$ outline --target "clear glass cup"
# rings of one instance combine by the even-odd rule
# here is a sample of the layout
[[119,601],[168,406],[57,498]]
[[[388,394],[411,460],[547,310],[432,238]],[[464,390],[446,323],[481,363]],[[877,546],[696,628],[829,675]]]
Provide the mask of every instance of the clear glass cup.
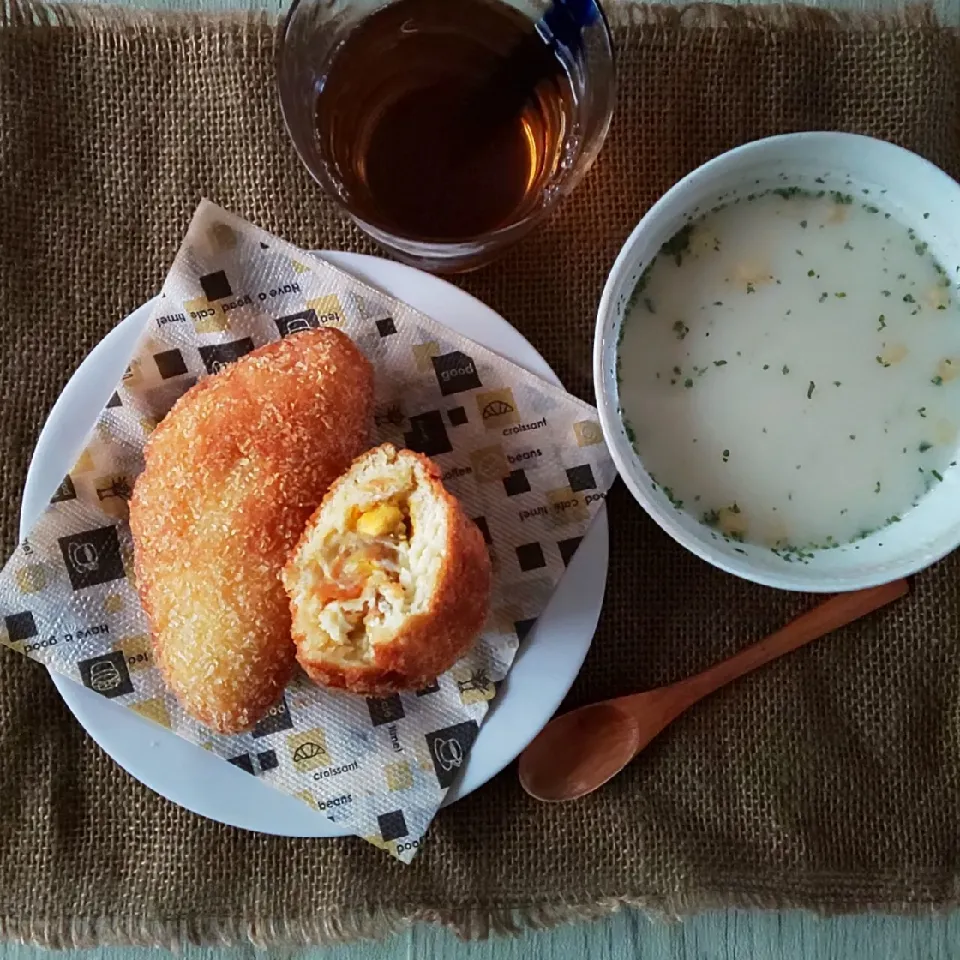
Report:
[[[281,27],[278,67],[278,92],[285,123],[302,162],[328,195],[337,200],[364,231],[402,262],[434,272],[451,273],[473,269],[490,261],[545,219],[564,195],[572,191],[595,161],[609,128],[615,100],[615,75],[613,49],[608,25],[601,9],[583,32],[581,45],[564,63],[572,94],[556,164],[514,218],[487,232],[457,240],[427,240],[406,234],[361,206],[349,185],[322,153],[316,125],[318,96],[330,67],[348,34],[369,15],[398,0],[294,0]],[[511,6],[536,23],[549,5],[548,0],[507,0]],[[455,9],[457,0],[448,0]]]

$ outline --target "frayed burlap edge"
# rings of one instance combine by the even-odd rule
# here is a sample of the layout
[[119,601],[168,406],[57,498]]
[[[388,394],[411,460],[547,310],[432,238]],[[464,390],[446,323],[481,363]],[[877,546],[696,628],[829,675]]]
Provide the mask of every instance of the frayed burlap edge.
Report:
[[[709,894],[698,891],[695,897],[679,893],[663,896],[600,898],[590,903],[555,902],[532,905],[468,906],[446,909],[415,907],[330,910],[311,918],[266,918],[140,919],[132,917],[55,917],[24,919],[0,915],[0,940],[58,949],[129,945],[163,947],[173,950],[186,944],[210,946],[248,944],[258,948],[324,945],[391,936],[418,922],[444,926],[463,939],[480,939],[605,917],[629,907],[661,920],[673,920],[695,912],[713,909],[783,909],[812,907],[809,898],[802,903],[768,891]],[[702,3],[673,7],[609,0],[604,5],[611,23],[617,26],[711,30],[742,29],[832,31],[855,30],[942,29],[930,3],[911,4],[892,12],[850,12],[790,5],[742,6]],[[140,10],[104,5],[43,3],[36,0],[0,0],[0,30],[9,33],[70,29],[96,30],[107,41],[204,33],[252,39],[276,27],[276,15],[266,11],[178,12]],[[872,911],[909,915],[942,913],[960,906],[960,890],[932,901],[920,896],[910,901],[890,901],[879,895],[871,902],[829,896],[815,906],[823,914]]]
[[[604,9],[614,26],[681,27],[688,29],[726,29],[752,27],[767,29],[843,30],[940,29],[931,3],[908,4],[896,11],[841,11],[790,4],[733,6],[711,3],[693,3],[681,6],[635,3],[628,0],[606,0]],[[220,30],[245,26],[269,26],[276,24],[276,15],[266,11],[255,12],[245,11],[190,12],[138,10],[112,5],[46,3],[35,0],[0,0],[0,29],[75,28],[94,28],[108,34],[147,33],[162,31],[190,32],[199,29]]]
[[0,29],[8,30],[68,29],[94,29],[106,35],[131,34],[135,36],[163,30],[185,33],[206,27],[211,30],[273,23],[277,17],[265,11],[237,11],[189,12],[134,9],[106,4],[72,4],[39,2],[35,0],[0,0]]
[[[670,923],[702,911],[728,909],[812,909],[809,900],[801,903],[766,892],[704,895],[699,891],[693,899],[679,893],[668,897],[631,897],[603,898],[589,904],[560,902],[525,906],[482,907],[336,910],[311,918],[288,918],[245,920],[221,918],[153,920],[113,918],[59,918],[23,920],[0,917],[0,940],[56,949],[75,949],[99,946],[143,946],[176,949],[185,945],[210,946],[248,945],[258,948],[325,946],[361,940],[382,940],[419,922],[444,927],[465,941],[515,935],[531,930],[546,930],[570,923],[597,920],[630,908],[642,912],[649,918]],[[960,896],[949,900],[875,901],[829,899],[815,908],[823,916],[870,912],[911,916],[942,915],[960,906]]]

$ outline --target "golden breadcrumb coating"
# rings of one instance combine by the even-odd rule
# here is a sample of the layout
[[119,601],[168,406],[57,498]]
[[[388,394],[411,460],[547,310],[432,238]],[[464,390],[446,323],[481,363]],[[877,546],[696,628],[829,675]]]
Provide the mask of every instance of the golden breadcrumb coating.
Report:
[[426,686],[467,652],[481,630],[487,613],[491,584],[490,560],[481,532],[442,485],[438,468],[424,456],[384,444],[360,456],[345,475],[334,483],[310,521],[282,575],[290,599],[297,658],[308,675],[318,683],[370,695]]
[[303,332],[256,350],[191,388],[175,405],[150,438],[145,449],[145,469],[136,481],[129,513],[135,548],[138,591],[151,626],[156,661],[166,682],[188,713],[212,729],[226,734],[249,729],[275,703],[296,668],[289,609],[279,573],[306,522],[332,482],[367,445],[373,399],[373,375],[370,365],[346,334],[327,328]]

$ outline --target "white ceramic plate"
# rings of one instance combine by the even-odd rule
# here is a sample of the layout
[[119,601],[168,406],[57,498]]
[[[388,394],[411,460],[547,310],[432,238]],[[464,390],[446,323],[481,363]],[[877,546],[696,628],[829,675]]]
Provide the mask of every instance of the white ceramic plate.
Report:
[[[185,740],[65,677],[51,675],[68,706],[92,738],[128,773],[166,798],[198,814],[223,823],[265,833],[305,837],[341,836],[349,832],[295,799],[269,787]],[[591,643],[603,601],[608,559],[608,534],[605,510],[601,510],[544,613],[527,639],[471,751],[461,778],[447,794],[445,805],[475,790],[511,762],[553,715],[577,674]],[[148,302],[118,324],[85,359],[59,397],[41,433],[28,474],[21,511],[20,537],[25,536],[74,462],[95,419],[119,380],[153,305]],[[560,382],[532,345],[492,310],[451,284],[395,262],[354,254],[326,251],[319,255],[388,294],[397,297],[549,381]]]

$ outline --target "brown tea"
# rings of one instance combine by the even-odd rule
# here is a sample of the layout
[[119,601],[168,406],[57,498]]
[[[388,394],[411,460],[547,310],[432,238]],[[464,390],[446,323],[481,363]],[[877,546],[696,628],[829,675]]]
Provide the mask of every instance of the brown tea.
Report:
[[326,68],[317,101],[316,120],[320,153],[350,195],[349,204],[360,218],[396,234],[418,240],[464,241],[517,221],[537,205],[542,187],[558,166],[572,110],[571,87],[563,63],[523,14],[499,0],[398,0],[364,19],[337,48]]

